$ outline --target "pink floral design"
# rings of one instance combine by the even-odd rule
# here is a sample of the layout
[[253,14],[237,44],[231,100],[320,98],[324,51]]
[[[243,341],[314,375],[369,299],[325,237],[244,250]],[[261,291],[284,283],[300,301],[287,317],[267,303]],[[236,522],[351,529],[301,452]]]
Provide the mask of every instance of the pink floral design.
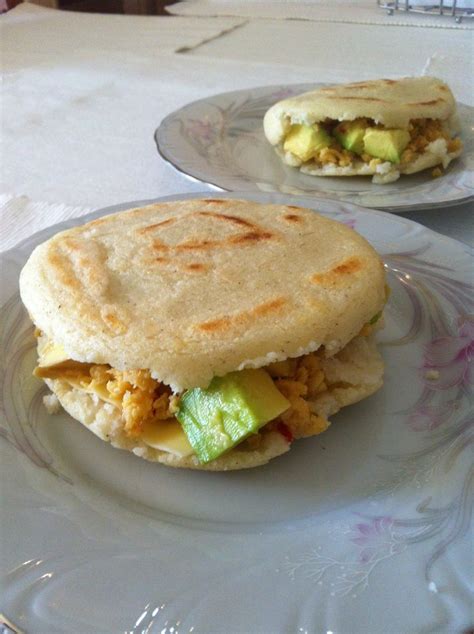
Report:
[[215,126],[210,121],[206,120],[190,119],[186,131],[188,135],[200,143],[205,145],[209,145],[214,141],[215,137]]
[[408,423],[411,429],[418,432],[425,431],[431,431],[448,421],[454,410],[454,403],[450,401],[439,406],[422,405],[415,410],[408,418]]
[[403,544],[397,542],[393,535],[392,529],[395,521],[389,516],[380,516],[371,519],[366,523],[359,523],[352,528],[355,532],[355,536],[351,538],[351,541],[362,547],[359,558],[362,563],[367,563],[384,556],[393,554],[400,551],[403,547]]
[[[473,385],[472,361],[474,354],[474,317],[467,315],[463,315],[458,320],[458,336],[446,336],[435,339],[425,346],[424,361],[422,368],[422,375],[426,385],[431,389],[444,390],[456,386],[468,388]],[[434,371],[436,375],[432,376]]]
[[294,95],[295,94],[295,90],[294,89],[286,88],[281,88],[269,96],[269,99],[273,101],[273,100],[277,100],[277,101]]

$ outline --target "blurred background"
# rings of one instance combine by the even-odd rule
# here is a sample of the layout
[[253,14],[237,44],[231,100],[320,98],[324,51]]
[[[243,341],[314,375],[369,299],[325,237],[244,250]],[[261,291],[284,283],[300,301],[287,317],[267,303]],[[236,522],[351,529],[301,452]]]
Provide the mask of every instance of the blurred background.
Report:
[[[147,14],[148,15],[170,15],[165,11],[165,6],[176,3],[177,0],[34,0],[34,4],[50,8],[75,11],[81,11],[97,13]],[[4,12],[19,4],[22,0],[0,0],[0,12]]]

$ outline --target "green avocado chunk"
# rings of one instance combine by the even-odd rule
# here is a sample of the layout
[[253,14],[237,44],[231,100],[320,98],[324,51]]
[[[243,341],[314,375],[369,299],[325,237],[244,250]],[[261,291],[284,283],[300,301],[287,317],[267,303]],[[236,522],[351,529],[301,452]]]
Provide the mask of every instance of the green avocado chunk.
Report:
[[265,370],[259,369],[249,369],[230,373],[222,377],[215,377],[206,389],[194,388],[187,391],[182,395],[176,415],[201,464],[210,462],[242,441],[249,435],[258,431],[263,425],[272,420],[288,408],[290,404],[277,388]]
[[305,162],[312,158],[321,150],[331,145],[331,138],[325,129],[316,124],[309,126],[302,124],[294,124],[291,127],[283,145],[284,150],[292,153]]
[[333,133],[335,137],[344,148],[357,154],[362,154],[364,151],[364,137],[368,125],[356,120],[357,121],[347,121],[341,123],[334,129]]
[[410,140],[410,135],[408,131],[400,129],[387,129],[383,130],[375,128],[368,128],[363,138],[364,144],[364,149],[366,153],[374,157],[389,161],[393,163],[400,163],[401,159],[401,155],[407,146]]

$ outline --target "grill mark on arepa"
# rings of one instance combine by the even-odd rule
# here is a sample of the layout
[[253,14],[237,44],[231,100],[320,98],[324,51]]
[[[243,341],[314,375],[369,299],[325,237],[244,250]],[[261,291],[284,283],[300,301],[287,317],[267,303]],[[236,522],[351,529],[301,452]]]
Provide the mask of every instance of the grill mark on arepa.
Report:
[[242,218],[233,215],[213,212],[200,211],[195,214],[189,214],[192,215],[207,216],[219,219],[225,221],[229,221],[232,223],[251,228],[256,228],[258,226]]
[[[156,237],[152,239],[151,246],[153,250],[166,253],[171,251],[178,252],[182,251],[187,252],[196,250],[201,251],[207,251],[232,245],[244,245],[255,244],[262,241],[278,237],[269,231],[262,228],[257,224],[235,215],[203,211],[193,212],[181,218],[188,218],[194,216],[207,217],[214,218],[232,225],[236,225],[248,229],[246,232],[230,235],[221,239],[214,240],[208,239],[192,239],[173,245],[167,244],[160,239]],[[178,218],[174,217],[145,227],[138,230],[138,234],[145,235],[157,229],[175,222]],[[164,260],[156,259],[157,262],[164,262]]]
[[275,235],[270,232],[257,231],[254,231],[243,234],[233,236],[228,239],[230,243],[234,244],[251,243],[255,243],[261,241],[272,239]]
[[129,315],[124,307],[114,304],[109,305],[104,305],[100,310],[100,316],[105,325],[118,335],[127,332],[130,321]]
[[435,105],[440,102],[444,102],[444,99],[442,98],[437,98],[439,99],[423,102],[417,102],[407,104],[410,106],[426,106]]
[[338,274],[351,274],[361,269],[362,267],[362,262],[359,258],[355,257],[351,257],[339,265],[334,268],[333,271]]
[[48,254],[48,262],[50,270],[54,271],[57,277],[62,284],[72,289],[79,289],[81,285],[76,277],[70,271],[70,267],[66,265],[69,264],[68,259],[64,256],[66,255],[56,252]]
[[195,328],[203,332],[212,333],[219,333],[227,330],[234,325],[239,325],[256,317],[265,317],[278,311],[289,302],[285,297],[278,297],[258,305],[251,309],[232,315],[222,317],[197,324]]
[[158,239],[154,239],[152,243],[151,248],[158,251],[165,251],[165,252],[170,250],[170,247],[162,242],[162,241]]
[[175,258],[165,257],[159,256],[154,258],[150,262],[151,264],[156,263],[160,264],[169,265],[180,268],[185,271],[193,273],[199,273],[207,271],[209,267],[205,264],[199,262],[181,263]]
[[362,82],[360,83],[355,83],[344,86],[344,89],[355,90],[357,90],[363,88],[371,88],[369,87],[371,86],[366,83]]
[[199,250],[208,250],[217,247],[222,241],[210,240],[205,239],[203,240],[197,240],[185,242],[176,245],[172,248],[178,251]]
[[256,230],[229,236],[220,240],[210,240],[206,239],[200,240],[191,240],[172,246],[167,245],[158,239],[153,240],[151,247],[155,250],[165,252],[174,251],[178,252],[201,251],[207,251],[218,248],[223,248],[230,245],[241,244],[254,244],[258,242],[276,238],[275,234],[267,231]]
[[55,272],[58,279],[64,286],[75,290],[80,289],[84,294],[97,299],[103,299],[107,292],[109,281],[108,276],[104,273],[103,264],[107,261],[103,246],[98,242],[91,239],[83,240],[67,236],[62,239],[61,243],[51,250],[48,255],[51,268]]
[[353,100],[370,101],[382,103],[388,103],[386,100],[378,98],[372,97],[353,96],[341,95],[336,95],[332,96],[329,96],[326,98],[331,99],[338,99]]
[[201,263],[192,263],[184,265],[185,270],[192,272],[203,272],[207,270],[207,266]]
[[[354,83],[343,85],[344,89],[357,90],[363,88],[371,88],[378,87],[372,82],[352,82]],[[397,84],[397,80],[385,79],[381,79],[376,83],[384,83],[390,85]],[[340,89],[337,87],[330,87],[324,88],[319,90],[319,92],[336,92]]]
[[145,234],[159,227],[162,227],[171,224],[177,220],[173,217],[162,221],[161,222],[150,225],[139,230],[138,231],[139,234]]
[[285,297],[280,297],[273,300],[268,301],[255,307],[255,308],[250,311],[251,314],[257,316],[264,316],[268,314],[272,313],[281,308],[287,301]]
[[283,215],[282,219],[287,221],[291,223],[299,223],[304,221],[304,220],[303,216],[295,214],[287,214]]
[[229,328],[232,323],[233,319],[228,317],[221,318],[202,323],[197,325],[197,329],[206,332],[215,332],[225,330]]
[[351,257],[326,272],[313,274],[310,279],[315,284],[333,283],[344,279],[360,271],[363,267],[363,262],[361,258],[355,257]]
[[62,245],[60,246],[65,246],[69,252],[80,252],[81,250],[81,244],[74,239],[69,237],[64,237],[62,241]]

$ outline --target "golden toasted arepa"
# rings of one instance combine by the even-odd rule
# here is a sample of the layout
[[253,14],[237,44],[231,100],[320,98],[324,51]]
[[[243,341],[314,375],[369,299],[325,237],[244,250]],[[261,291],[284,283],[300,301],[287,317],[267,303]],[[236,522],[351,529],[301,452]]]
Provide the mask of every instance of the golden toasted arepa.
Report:
[[[99,437],[140,456],[172,466],[212,470],[240,469],[259,465],[288,450],[292,439],[321,433],[329,426],[328,415],[375,392],[382,385],[383,363],[377,351],[372,331],[385,303],[384,272],[380,257],[362,237],[345,225],[299,207],[210,198],[160,203],[111,215],[57,234],[34,250],[20,277],[21,296],[38,330],[39,365],[35,374],[45,380],[64,408]],[[187,393],[206,388],[219,377],[251,375],[259,367],[279,398],[287,399],[283,411],[211,461],[202,461],[194,452],[177,418]]]

